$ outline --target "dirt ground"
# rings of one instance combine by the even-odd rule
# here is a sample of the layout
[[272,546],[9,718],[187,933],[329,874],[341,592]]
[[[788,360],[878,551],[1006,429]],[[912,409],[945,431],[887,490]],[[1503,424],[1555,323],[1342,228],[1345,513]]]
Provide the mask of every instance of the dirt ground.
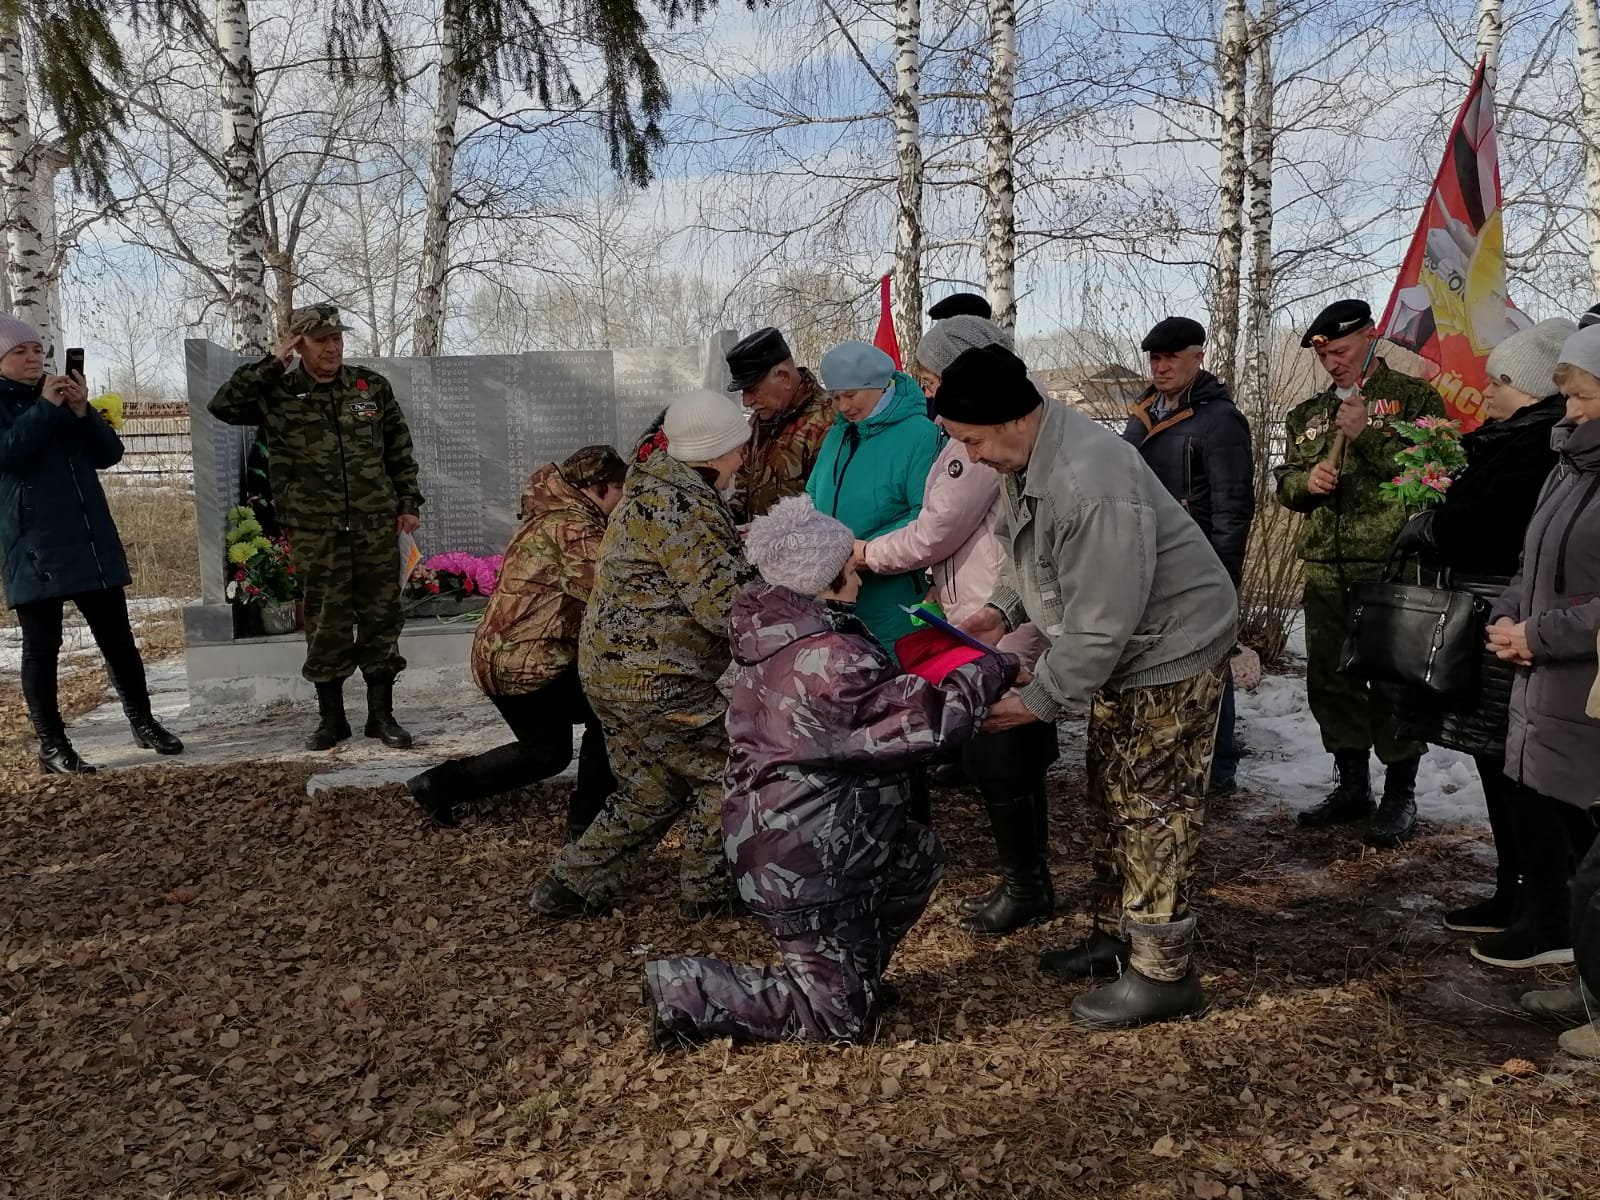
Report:
[[[1066,1017],[1074,989],[1037,975],[1034,954],[1083,933],[1077,914],[1003,940],[974,939],[954,929],[956,900],[986,885],[992,857],[975,797],[940,792],[935,818],[950,847],[950,873],[890,970],[906,996],[873,1046],[842,1048],[712,1046],[670,1057],[650,1051],[637,992],[644,958],[689,951],[764,961],[769,943],[752,921],[682,922],[675,907],[673,845],[654,855],[614,917],[580,924],[535,919],[524,896],[557,839],[565,785],[547,785],[471,814],[459,833],[425,830],[399,786],[307,792],[305,764],[161,765],[80,780],[39,779],[16,742],[0,752],[0,1197],[392,1197],[1030,1197],[1560,1197],[1593,1195],[1600,1152],[1600,1076],[1556,1055],[1556,1028],[1515,1009],[1518,990],[1566,977],[1480,969],[1438,924],[1440,909],[1480,892],[1488,873],[1477,831],[1434,828],[1399,852],[1373,853],[1345,834],[1302,835],[1269,797],[1239,796],[1213,813],[1202,865],[1202,951],[1211,1011],[1193,1022],[1128,1033],[1084,1032]],[[1065,913],[1074,914],[1085,884],[1080,742],[1071,737],[1054,783],[1052,850]],[[15,697],[0,695],[5,730],[17,730]]]

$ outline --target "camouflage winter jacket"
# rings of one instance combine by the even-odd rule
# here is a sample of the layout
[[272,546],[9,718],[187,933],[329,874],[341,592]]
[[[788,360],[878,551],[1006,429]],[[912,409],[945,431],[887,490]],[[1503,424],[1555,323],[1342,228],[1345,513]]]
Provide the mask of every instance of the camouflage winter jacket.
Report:
[[398,514],[418,514],[423,503],[409,429],[387,379],[364,368],[347,364],[328,383],[315,382],[300,365],[290,372],[272,355],[239,367],[211,401],[209,411],[224,423],[259,427],[267,443],[272,500],[279,522],[288,529],[329,530],[391,526]]
[[825,437],[834,422],[834,411],[822,386],[810,369],[801,369],[803,396],[794,410],[772,421],[757,421],[744,466],[737,478],[735,494],[731,506],[739,524],[745,524],[769,511],[778,500],[800,494],[805,488]]
[[554,463],[535,471],[523,496],[523,523],[506,550],[498,583],[474,635],[471,666],[475,682],[488,695],[529,694],[576,664],[579,628],[594,583],[595,567],[607,523],[606,516],[590,497],[567,481]]
[[762,582],[743,591],[734,604],[731,625],[737,671],[727,718],[731,749],[725,780],[722,821],[726,850],[741,897],[754,912],[780,925],[779,934],[814,929],[872,905],[906,821],[904,770],[944,747],[969,740],[990,705],[1012,684],[1018,664],[1010,655],[990,656],[953,671],[938,685],[898,671],[893,660],[848,611]]
[[1320,563],[1387,561],[1407,514],[1403,506],[1382,496],[1378,485],[1396,476],[1395,454],[1407,445],[1395,426],[1427,416],[1443,417],[1445,412],[1441,396],[1423,381],[1389,369],[1381,360],[1362,390],[1372,420],[1364,432],[1345,448],[1338,487],[1332,495],[1320,496],[1308,491],[1309,470],[1328,456],[1339,399],[1332,387],[1292,409],[1286,419],[1287,460],[1275,469],[1278,501],[1291,510],[1308,514],[1297,539],[1297,552],[1303,561]]
[[625,702],[708,696],[729,664],[728,614],[738,590],[755,579],[734,525],[733,516],[709,482],[666,452],[659,452],[629,469],[621,502],[612,515],[601,549],[595,582],[579,638],[579,670],[585,691],[592,697]]

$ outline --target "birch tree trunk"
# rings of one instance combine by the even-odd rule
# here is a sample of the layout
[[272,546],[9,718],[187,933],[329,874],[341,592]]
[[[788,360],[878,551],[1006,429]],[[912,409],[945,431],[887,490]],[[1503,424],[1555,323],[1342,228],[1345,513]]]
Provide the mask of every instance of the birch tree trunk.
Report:
[[1486,81],[1493,86],[1497,72],[1502,40],[1502,0],[1478,0],[1476,19],[1476,42],[1475,61],[1486,62]]
[[1263,0],[1261,15],[1254,28],[1251,66],[1254,77],[1250,103],[1249,182],[1250,273],[1248,282],[1245,345],[1247,364],[1241,384],[1242,406],[1264,435],[1264,423],[1272,413],[1270,370],[1273,273],[1273,166],[1275,150],[1275,83],[1272,64],[1272,41],[1276,16],[1276,0]]
[[1578,73],[1581,107],[1579,127],[1584,145],[1586,192],[1586,216],[1589,239],[1588,260],[1594,289],[1600,292],[1600,17],[1594,0],[1573,0],[1578,48]]
[[985,195],[987,226],[984,253],[986,290],[996,324],[1012,329],[1016,321],[1016,227],[1015,223],[1014,116],[1017,63],[1015,0],[989,0],[990,28],[990,61],[987,94],[988,113],[985,172]]
[[891,104],[895,134],[897,169],[897,214],[894,271],[895,319],[900,343],[908,352],[920,335],[922,326],[922,268],[924,164],[920,136],[920,0],[895,0],[895,81]]
[[62,328],[62,308],[60,284],[67,250],[60,243],[56,197],[56,178],[71,160],[56,145],[40,144],[34,148],[34,189],[35,219],[43,252],[46,325],[39,328],[49,330],[52,336],[58,336]]
[[450,253],[450,227],[455,165],[458,148],[457,124],[462,88],[460,57],[462,16],[460,5],[464,0],[445,0],[441,14],[439,63],[430,170],[421,247],[416,314],[413,325],[412,354],[431,357],[439,352],[445,307],[446,282]]
[[1244,0],[1226,0],[1219,42],[1220,136],[1219,208],[1213,267],[1213,288],[1210,309],[1209,353],[1212,369],[1226,381],[1234,381],[1239,325],[1240,279],[1243,244],[1243,217],[1246,137],[1245,92],[1249,37],[1248,20]]
[[41,330],[48,360],[54,362],[56,330],[50,326],[47,277],[49,263],[38,225],[35,179],[38,163],[28,117],[27,86],[20,30],[13,9],[0,6],[0,188],[4,193],[7,269],[11,295],[11,313]]
[[272,308],[265,285],[267,239],[262,210],[258,107],[256,81],[251,52],[248,0],[217,0],[217,37],[221,54],[220,99],[228,233],[228,308],[235,350],[252,355],[264,354],[272,341]]

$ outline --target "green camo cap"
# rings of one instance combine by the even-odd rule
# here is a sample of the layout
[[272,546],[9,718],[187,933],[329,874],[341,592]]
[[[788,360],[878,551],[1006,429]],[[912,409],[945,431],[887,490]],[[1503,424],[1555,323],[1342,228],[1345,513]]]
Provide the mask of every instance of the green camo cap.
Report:
[[321,337],[332,333],[350,331],[351,327],[341,323],[339,307],[331,303],[320,303],[294,309],[290,315],[288,327],[290,335]]

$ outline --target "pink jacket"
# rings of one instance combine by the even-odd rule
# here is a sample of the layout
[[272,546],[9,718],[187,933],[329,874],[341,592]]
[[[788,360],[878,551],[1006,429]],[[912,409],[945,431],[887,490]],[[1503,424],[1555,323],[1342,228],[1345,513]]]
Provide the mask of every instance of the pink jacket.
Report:
[[[950,620],[960,622],[988,603],[1005,562],[1005,551],[995,531],[1001,518],[1001,478],[991,467],[971,462],[963,443],[949,439],[935,460],[925,483],[921,513],[911,523],[866,543],[866,566],[875,573],[890,574],[928,568],[940,602]],[[1030,623],[1003,639],[1000,646],[1031,664],[1048,642]]]

